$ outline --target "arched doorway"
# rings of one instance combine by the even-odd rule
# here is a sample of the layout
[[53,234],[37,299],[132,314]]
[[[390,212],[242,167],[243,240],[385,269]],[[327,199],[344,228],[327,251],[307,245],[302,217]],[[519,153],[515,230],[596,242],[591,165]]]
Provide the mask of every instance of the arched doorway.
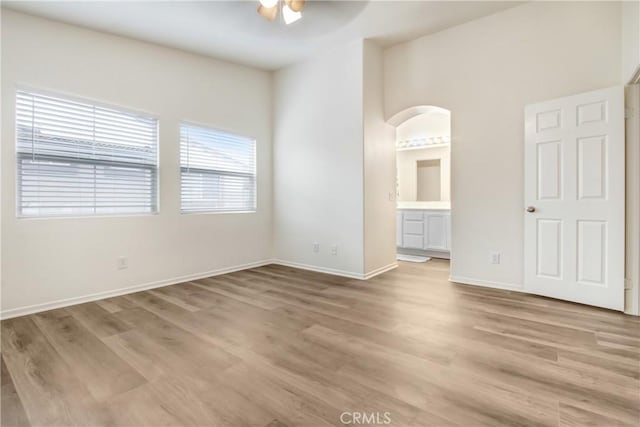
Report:
[[449,259],[451,255],[451,181],[450,177],[451,153],[451,111],[437,106],[422,105],[409,108],[394,115],[388,122],[396,128],[396,250],[400,261],[425,262],[432,258],[442,258]]

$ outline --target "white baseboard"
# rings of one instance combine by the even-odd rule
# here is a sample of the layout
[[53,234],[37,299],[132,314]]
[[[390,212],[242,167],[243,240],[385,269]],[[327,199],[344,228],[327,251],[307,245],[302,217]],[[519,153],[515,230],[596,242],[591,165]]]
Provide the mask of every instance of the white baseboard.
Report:
[[58,308],[60,308],[98,300],[132,293],[155,288],[172,285],[204,278],[267,265],[273,263],[270,259],[256,262],[222,268],[214,270],[157,281],[147,283],[113,290],[95,293],[82,296],[65,299],[0,311],[0,319],[3,320]]
[[398,266],[397,261],[386,266],[381,267],[373,270],[370,272],[365,274],[363,278],[365,280],[367,280],[371,278],[391,270],[397,268]]
[[424,256],[433,258],[446,259],[451,259],[450,251],[430,250],[415,249],[409,248],[404,248],[398,247],[396,252],[400,254],[411,255]]
[[366,274],[357,273],[279,260],[268,259],[260,261],[193,274],[176,277],[117,289],[43,303],[0,311],[0,320],[8,319],[45,311],[128,294],[141,291],[177,284],[200,279],[273,264],[277,264],[307,270],[362,280],[368,279],[397,267],[397,262],[374,270]]
[[525,292],[522,284],[515,284],[499,282],[483,280],[481,279],[471,278],[459,276],[450,276],[448,281],[469,285],[480,286],[485,287],[504,290],[514,291],[521,292]]
[[274,259],[271,263],[275,264],[295,268],[311,271],[351,278],[361,280],[367,280],[378,275],[398,267],[397,263],[393,263],[373,270],[365,274],[323,267],[287,261],[278,259]]
[[295,268],[317,272],[340,276],[350,278],[363,280],[365,279],[365,275],[361,273],[357,273],[353,272],[330,268],[311,265],[288,261],[278,259],[274,259],[271,263],[275,264]]

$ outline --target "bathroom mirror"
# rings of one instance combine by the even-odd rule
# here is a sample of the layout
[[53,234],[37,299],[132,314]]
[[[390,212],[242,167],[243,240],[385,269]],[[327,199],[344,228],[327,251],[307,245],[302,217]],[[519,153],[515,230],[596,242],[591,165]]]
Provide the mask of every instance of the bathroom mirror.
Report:
[[432,159],[430,160],[417,160],[416,186],[416,201],[441,201],[441,159]]
[[442,144],[424,148],[408,149],[401,149],[397,151],[397,201],[402,202],[441,202],[450,200],[450,181],[449,177],[450,163],[450,144]]

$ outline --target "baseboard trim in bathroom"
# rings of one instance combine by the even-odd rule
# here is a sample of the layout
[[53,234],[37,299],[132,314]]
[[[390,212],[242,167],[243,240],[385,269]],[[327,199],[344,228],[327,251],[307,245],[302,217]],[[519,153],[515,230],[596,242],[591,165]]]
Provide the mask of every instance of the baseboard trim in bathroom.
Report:
[[401,254],[397,254],[397,260],[401,261],[419,263],[423,263],[428,261],[432,258],[429,257],[413,255]]

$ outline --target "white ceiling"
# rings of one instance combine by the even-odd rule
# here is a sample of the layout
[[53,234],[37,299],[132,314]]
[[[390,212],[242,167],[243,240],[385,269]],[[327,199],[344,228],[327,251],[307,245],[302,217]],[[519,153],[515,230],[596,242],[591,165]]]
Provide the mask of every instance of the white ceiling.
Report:
[[238,0],[231,1],[2,1],[4,7],[102,31],[134,38],[265,69],[276,69],[304,59],[321,49],[363,38],[371,38],[385,46],[408,40],[472,20],[514,6],[518,2],[490,1],[307,1],[302,19],[288,27],[280,20],[270,23],[256,13],[258,0]]

